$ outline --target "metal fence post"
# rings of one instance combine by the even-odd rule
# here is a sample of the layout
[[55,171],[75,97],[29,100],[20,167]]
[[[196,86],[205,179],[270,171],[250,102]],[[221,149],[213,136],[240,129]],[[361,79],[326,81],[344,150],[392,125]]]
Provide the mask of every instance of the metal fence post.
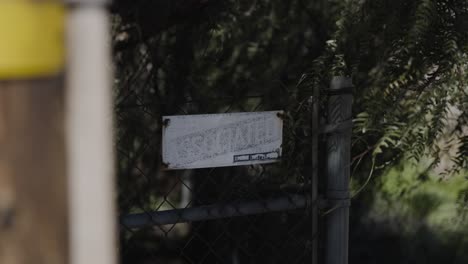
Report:
[[349,220],[349,190],[351,133],[352,102],[353,98],[351,94],[352,83],[351,78],[343,77],[334,77],[331,82],[329,91],[328,112],[328,125],[341,128],[328,135],[327,140],[327,189],[326,194],[332,208],[330,210],[327,216],[326,259],[327,264],[348,264],[348,242]]
[[318,87],[316,87],[313,92],[312,103],[312,165],[311,186],[312,210],[311,214],[312,220],[312,264],[318,264],[318,215],[319,211],[318,200],[319,199],[318,194],[318,156],[319,146],[318,148],[319,140],[318,141],[319,133],[319,97],[320,91]]

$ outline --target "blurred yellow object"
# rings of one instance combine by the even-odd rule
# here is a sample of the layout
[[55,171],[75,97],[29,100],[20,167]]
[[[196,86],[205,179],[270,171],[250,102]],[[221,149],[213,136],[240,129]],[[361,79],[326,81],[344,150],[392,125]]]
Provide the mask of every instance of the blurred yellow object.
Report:
[[0,0],[0,79],[14,79],[38,77],[53,75],[63,70],[64,63],[64,8],[60,1],[47,1],[5,0]]

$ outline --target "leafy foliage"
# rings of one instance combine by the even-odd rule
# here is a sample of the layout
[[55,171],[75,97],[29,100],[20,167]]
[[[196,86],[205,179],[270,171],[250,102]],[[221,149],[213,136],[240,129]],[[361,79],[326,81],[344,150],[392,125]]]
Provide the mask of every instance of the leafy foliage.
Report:
[[423,155],[433,155],[435,167],[443,150],[440,146],[444,138],[450,138],[448,143],[456,148],[456,165],[452,169],[466,168],[466,156],[462,151],[467,147],[462,138],[466,133],[466,104],[468,100],[468,82],[467,77],[468,63],[466,22],[468,8],[465,1],[393,1],[379,0],[375,1],[346,1],[345,7],[331,40],[327,42],[331,47],[318,59],[315,74],[319,76],[324,75],[323,64],[330,74],[344,73],[354,77],[356,102],[355,136],[366,140],[373,149],[372,156],[379,159],[381,164],[397,161],[406,152],[417,162]]

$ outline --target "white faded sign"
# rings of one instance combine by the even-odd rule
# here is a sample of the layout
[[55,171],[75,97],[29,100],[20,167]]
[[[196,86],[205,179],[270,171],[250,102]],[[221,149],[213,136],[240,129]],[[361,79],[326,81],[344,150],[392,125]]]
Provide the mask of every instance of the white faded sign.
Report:
[[216,167],[244,165],[275,162],[280,160],[281,155],[282,133],[283,122],[280,118],[282,111],[270,111],[266,112],[255,112],[216,114],[193,115],[163,116],[164,125],[163,134],[163,162],[168,169],[182,169]]

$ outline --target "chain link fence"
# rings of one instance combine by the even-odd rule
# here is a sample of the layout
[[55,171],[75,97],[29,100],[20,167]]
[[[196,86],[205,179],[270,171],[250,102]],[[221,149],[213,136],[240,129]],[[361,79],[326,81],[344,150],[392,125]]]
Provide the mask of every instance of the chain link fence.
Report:
[[[153,261],[164,263],[301,263],[310,262],[312,250],[312,241],[316,236],[312,233],[311,202],[310,192],[311,188],[310,179],[306,176],[298,177],[288,173],[284,163],[221,168],[174,171],[164,171],[160,162],[161,124],[154,128],[142,126],[132,128],[145,131],[139,137],[130,132],[124,133],[119,137],[119,153],[120,190],[121,240],[121,256],[124,263],[149,263]],[[162,119],[148,112],[144,105],[130,110],[142,118],[153,119],[156,124]],[[130,118],[126,110],[119,113],[119,122],[139,122]]]
[[[117,76],[115,83],[116,100],[115,107],[118,128],[117,134],[120,230],[120,256],[123,263],[310,263],[317,254],[314,248],[319,238],[317,222],[313,228],[314,214],[319,203],[318,197],[312,198],[313,189],[312,148],[312,104],[318,100],[310,100],[313,92],[304,89],[298,94],[299,83],[294,89],[287,88],[279,81],[269,86],[248,86],[248,90],[238,87],[234,89],[208,89],[198,86],[192,71],[186,67],[188,62],[180,61],[177,54],[172,54],[165,39],[172,34],[177,35],[176,31],[145,40],[138,40],[133,46],[123,48],[115,47],[115,60]],[[280,163],[247,166],[171,171],[164,170],[161,160],[161,150],[162,116],[180,114],[247,112],[285,110],[284,120],[283,157]],[[114,34],[116,43],[123,31],[130,32],[133,28],[127,25],[126,29],[118,28]],[[161,55],[161,50],[165,48],[169,55]]]

